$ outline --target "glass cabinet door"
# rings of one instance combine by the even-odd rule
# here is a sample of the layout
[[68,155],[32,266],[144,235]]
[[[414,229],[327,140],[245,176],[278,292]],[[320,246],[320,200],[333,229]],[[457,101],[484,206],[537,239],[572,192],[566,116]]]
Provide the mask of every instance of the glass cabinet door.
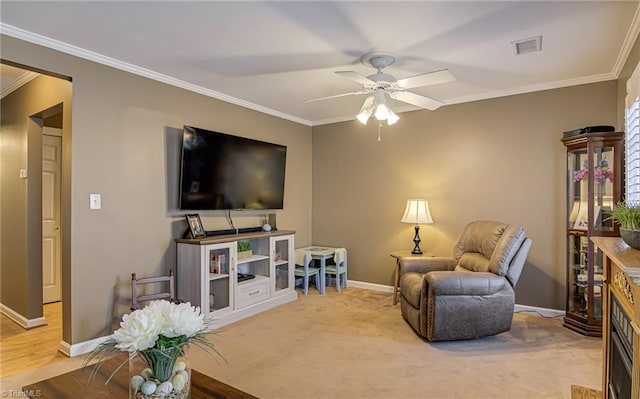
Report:
[[293,246],[293,236],[283,236],[283,237],[272,238],[272,255],[273,257],[272,261],[274,273],[273,290],[275,294],[287,292],[293,289],[293,272],[292,265],[294,253]]
[[568,174],[570,181],[567,187],[568,195],[568,204],[570,211],[568,221],[568,230],[588,230],[588,159],[587,148],[578,150],[570,151],[567,153],[568,159]]
[[588,277],[588,242],[586,236],[569,235],[569,245],[572,250],[569,257],[568,280],[568,301],[567,312],[587,317],[587,303],[588,297],[587,293]]
[[614,176],[612,166],[614,159],[614,148],[610,146],[595,146],[592,155],[593,175],[593,179],[590,179],[593,185],[592,194],[593,217],[594,219],[593,229],[600,232],[604,231],[613,232],[613,221],[611,217],[611,212],[615,204],[613,200],[614,192],[613,188]]
[[207,266],[204,271],[206,278],[207,289],[203,290],[206,297],[202,307],[207,306],[207,312],[202,312],[206,314],[215,312],[219,313],[224,310],[231,310],[232,306],[232,291],[231,286],[233,273],[231,269],[232,268],[231,255],[231,245],[207,245],[205,248]]

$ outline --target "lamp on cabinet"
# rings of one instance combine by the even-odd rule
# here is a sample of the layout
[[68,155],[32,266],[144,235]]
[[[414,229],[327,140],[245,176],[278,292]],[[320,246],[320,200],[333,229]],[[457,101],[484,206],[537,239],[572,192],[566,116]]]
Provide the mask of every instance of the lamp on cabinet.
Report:
[[419,246],[421,241],[419,235],[419,224],[429,224],[433,223],[433,220],[429,210],[428,200],[423,199],[408,199],[405,210],[401,220],[401,222],[414,224],[415,234],[413,241],[415,245],[412,254],[422,254],[422,251]]

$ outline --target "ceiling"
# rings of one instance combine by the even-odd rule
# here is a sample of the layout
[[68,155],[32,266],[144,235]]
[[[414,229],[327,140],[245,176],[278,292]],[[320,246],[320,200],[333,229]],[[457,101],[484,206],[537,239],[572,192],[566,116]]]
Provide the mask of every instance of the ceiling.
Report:
[[[364,100],[364,96],[348,96],[315,102],[304,102],[308,99],[356,91],[362,86],[333,72],[350,69],[366,76],[376,71],[360,62],[361,56],[372,51],[392,51],[399,59],[384,71],[398,79],[447,68],[458,78],[455,82],[417,88],[409,91],[452,104],[566,86],[616,79],[635,40],[639,27],[637,1],[507,1],[503,2],[463,1],[435,2],[426,1],[288,2],[208,1],[186,2],[12,1],[2,0],[0,4],[0,29],[2,33],[264,112],[308,125],[316,125],[354,119]],[[542,35],[542,51],[516,56],[511,42]],[[390,105],[397,113],[418,108],[391,99]],[[2,68],[3,90],[8,81]]]

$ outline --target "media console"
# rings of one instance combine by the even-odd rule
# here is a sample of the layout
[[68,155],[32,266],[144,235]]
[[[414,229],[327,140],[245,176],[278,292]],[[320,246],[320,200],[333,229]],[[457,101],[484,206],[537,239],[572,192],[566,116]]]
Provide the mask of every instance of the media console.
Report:
[[[177,265],[176,269],[177,293],[178,298],[200,308],[205,317],[216,318],[215,328],[297,299],[294,283],[294,270],[295,266],[294,251],[294,231],[280,230],[270,232],[254,231],[235,234],[224,234],[197,239],[177,239]],[[238,257],[237,245],[239,241],[249,241],[251,248],[251,255]]]

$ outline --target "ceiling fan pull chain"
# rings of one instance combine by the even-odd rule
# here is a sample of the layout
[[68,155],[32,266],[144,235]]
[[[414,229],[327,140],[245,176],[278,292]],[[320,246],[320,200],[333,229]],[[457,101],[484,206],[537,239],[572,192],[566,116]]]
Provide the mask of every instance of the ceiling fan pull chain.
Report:
[[380,121],[378,121],[378,137],[377,139],[379,143],[381,140],[381,132],[382,122]]

